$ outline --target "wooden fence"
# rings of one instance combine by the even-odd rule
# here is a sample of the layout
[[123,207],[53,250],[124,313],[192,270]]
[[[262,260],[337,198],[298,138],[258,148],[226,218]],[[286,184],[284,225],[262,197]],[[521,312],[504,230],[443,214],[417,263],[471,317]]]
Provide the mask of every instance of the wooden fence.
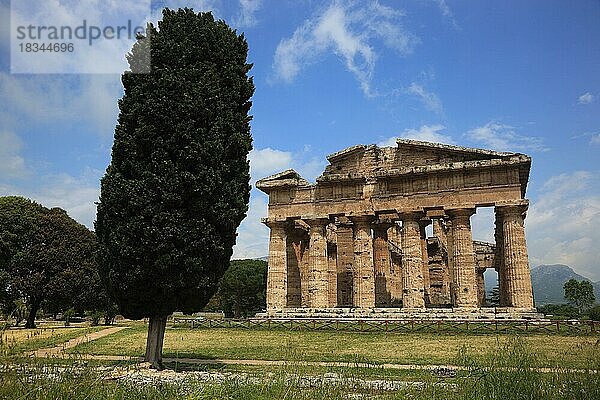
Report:
[[306,331],[376,332],[397,333],[412,332],[435,333],[458,333],[462,332],[481,333],[529,333],[552,334],[600,334],[600,322],[594,321],[551,320],[452,320],[362,319],[220,319],[176,318],[173,324],[189,326],[202,329],[219,328],[248,329],[264,329]]

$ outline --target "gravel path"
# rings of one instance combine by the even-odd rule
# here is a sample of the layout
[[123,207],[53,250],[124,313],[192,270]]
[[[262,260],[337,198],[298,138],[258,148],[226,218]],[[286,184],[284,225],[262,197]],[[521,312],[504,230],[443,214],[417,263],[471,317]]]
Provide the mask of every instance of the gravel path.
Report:
[[77,337],[57,346],[53,347],[39,349],[26,354],[30,356],[44,358],[49,357],[56,357],[62,355],[64,350],[72,348],[78,345],[92,341],[115,333],[128,328],[126,327],[110,327],[97,332],[91,333]]

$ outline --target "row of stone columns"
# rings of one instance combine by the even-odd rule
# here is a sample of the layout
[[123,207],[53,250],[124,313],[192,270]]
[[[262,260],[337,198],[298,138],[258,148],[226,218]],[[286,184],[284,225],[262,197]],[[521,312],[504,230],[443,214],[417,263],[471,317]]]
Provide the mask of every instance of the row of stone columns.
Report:
[[[501,305],[519,308],[533,308],[533,302],[523,223],[525,206],[496,206],[496,268],[499,272]],[[451,300],[454,307],[473,308],[481,304],[477,274],[475,256],[471,231],[470,217],[475,213],[475,208],[458,208],[445,210],[447,216],[446,223],[442,225],[440,219],[433,218],[433,232],[447,249]],[[359,308],[372,308],[383,302],[376,298],[376,275],[385,273],[381,268],[393,265],[388,244],[388,229],[393,225],[391,221],[374,222],[373,216],[351,217],[353,231],[352,288],[353,306]],[[400,233],[402,255],[401,280],[403,309],[423,309],[428,302],[429,288],[429,263],[425,230],[426,224],[423,211],[398,214],[403,226]],[[337,306],[336,299],[337,274],[328,259],[326,229],[329,220],[325,217],[305,220],[309,227],[308,266],[308,302],[312,308],[327,308]],[[267,287],[267,308],[272,309],[286,308],[287,278],[286,231],[285,222],[271,221],[267,223],[271,229],[269,253],[269,269]]]

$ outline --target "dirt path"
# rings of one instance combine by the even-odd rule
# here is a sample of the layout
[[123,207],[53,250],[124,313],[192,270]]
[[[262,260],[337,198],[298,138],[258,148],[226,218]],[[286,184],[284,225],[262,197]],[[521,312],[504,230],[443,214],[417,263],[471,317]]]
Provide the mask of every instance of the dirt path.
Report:
[[115,333],[128,328],[126,327],[110,327],[97,332],[91,333],[77,337],[57,346],[35,350],[26,354],[34,357],[56,357],[61,355],[67,349],[69,349],[81,344],[89,342]]
[[[427,364],[420,365],[416,364],[397,364],[391,363],[377,364],[371,363],[337,362],[301,361],[270,360],[219,359],[174,358],[164,358],[162,362],[169,363],[176,363],[198,365],[236,365],[259,366],[283,366],[287,365],[294,366],[334,367],[349,368],[391,369],[400,370],[423,370],[427,371],[442,370],[456,370],[454,371],[468,370],[467,367],[455,365]],[[142,362],[144,357],[139,357],[112,355],[101,355],[81,354],[81,358],[87,360],[116,361],[133,361]],[[545,373],[553,373],[557,372],[566,373],[582,373],[590,371],[578,369],[555,369],[543,367],[532,368],[533,371]],[[512,368],[504,368],[507,370],[515,370]],[[599,371],[592,371],[596,373]]]

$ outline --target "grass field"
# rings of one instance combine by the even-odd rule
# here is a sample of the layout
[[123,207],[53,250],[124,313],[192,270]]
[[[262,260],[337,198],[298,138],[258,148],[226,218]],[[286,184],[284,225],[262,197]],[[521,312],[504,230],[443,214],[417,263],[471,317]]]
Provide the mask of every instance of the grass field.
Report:
[[[408,333],[397,334],[371,333],[251,330],[213,328],[203,329],[171,328],[166,331],[164,346],[164,357],[219,359],[241,359],[307,361],[336,361],[413,364],[453,364],[460,350],[466,351],[475,358],[481,357],[493,349],[505,343],[512,335],[481,334],[477,335],[462,333],[454,335],[444,335]],[[590,349],[598,346],[598,336],[580,336],[540,335],[521,335],[525,345],[539,356],[539,367],[550,367],[558,365],[568,368],[585,368]],[[137,324],[131,328],[105,338],[78,346],[69,351],[75,353],[139,356],[144,354],[147,327]]]
[[17,354],[42,348],[55,346],[77,337],[103,329],[103,327],[83,327],[47,327],[35,329],[20,329],[0,330],[0,355],[6,356],[17,355]]
[[[187,371],[204,371],[224,374],[228,377],[217,381],[201,381],[193,373],[181,381],[135,381],[110,378],[106,368],[112,369],[116,364],[111,361],[84,361],[78,354],[104,354],[126,356],[138,356],[143,354],[147,326],[143,322],[129,323],[129,328],[68,350],[74,352],[67,358],[38,359],[19,357],[19,352],[61,344],[74,337],[98,330],[104,327],[3,331],[0,346],[4,357],[0,358],[0,399],[62,400],[143,399],[342,399],[355,398],[398,399],[467,399],[500,400],[535,399],[548,400],[571,399],[600,399],[600,342],[596,336],[476,334],[464,333],[438,335],[427,333],[386,333],[221,329],[196,329],[169,327],[166,332],[164,355],[168,357],[274,360],[287,360],[283,365],[275,366],[169,364],[170,368]],[[401,370],[382,368],[381,363],[422,364],[453,364],[461,367],[455,377],[441,377],[427,370]],[[301,361],[345,361],[365,363],[371,367],[302,366]],[[357,380],[372,382],[376,380],[401,383],[395,390],[357,386]],[[323,377],[333,374],[340,378],[333,383],[321,384]],[[236,376],[253,377],[254,381],[240,381]],[[306,384],[306,377],[313,379],[312,384]],[[127,362],[118,365],[133,367]]]

